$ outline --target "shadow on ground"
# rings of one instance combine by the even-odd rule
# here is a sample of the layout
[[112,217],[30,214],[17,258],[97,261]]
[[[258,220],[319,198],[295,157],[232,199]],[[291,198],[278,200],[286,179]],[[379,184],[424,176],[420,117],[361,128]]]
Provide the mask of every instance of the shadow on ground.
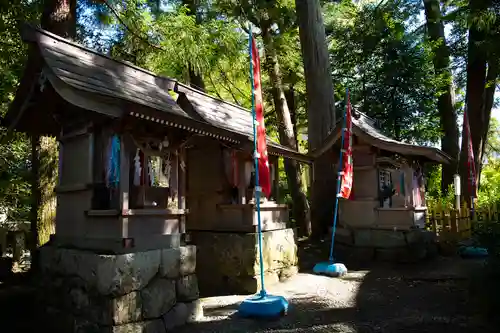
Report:
[[[301,293],[290,298],[290,309],[287,316],[274,321],[258,321],[239,318],[236,313],[239,302],[234,301],[230,304],[217,304],[204,307],[205,315],[215,320],[195,324],[184,327],[178,332],[325,332],[390,333],[394,332],[419,333],[483,333],[495,331],[486,326],[471,300],[470,286],[471,280],[471,272],[478,272],[483,262],[465,260],[458,258],[436,258],[436,259],[418,264],[397,265],[384,263],[343,261],[351,271],[349,275],[332,285],[332,289],[348,288],[353,295],[353,301],[347,302],[335,299],[335,295],[341,295],[342,290],[327,290],[333,297],[329,300],[319,295],[300,297]],[[306,244],[302,243],[300,247],[300,269],[303,274],[310,274],[315,263],[328,257],[328,243]],[[345,254],[338,257],[349,258]]]
[[22,333],[38,332],[39,330],[33,328],[37,326],[37,321],[41,319],[36,316],[37,312],[37,308],[35,300],[35,289],[30,287],[29,279],[26,274],[18,273],[10,276],[6,279],[0,280],[0,323],[1,327],[0,331]]
[[270,320],[260,320],[240,318],[236,312],[239,303],[235,303],[219,307],[209,308],[204,308],[205,315],[208,317],[216,317],[221,316],[221,318],[213,321],[194,324],[189,325],[182,328],[178,332],[257,332],[342,332],[349,333],[353,332],[366,333],[373,332],[368,326],[355,322],[355,309],[351,308],[331,308],[314,297],[306,298],[296,299],[291,302],[289,312],[287,316],[278,319]]

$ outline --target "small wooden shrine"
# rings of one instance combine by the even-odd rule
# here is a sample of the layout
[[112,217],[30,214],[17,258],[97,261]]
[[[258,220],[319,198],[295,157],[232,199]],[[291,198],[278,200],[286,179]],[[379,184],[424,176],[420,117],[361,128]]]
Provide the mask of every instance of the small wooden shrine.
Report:
[[[448,163],[451,158],[438,149],[400,142],[389,138],[376,128],[375,121],[362,113],[356,112],[353,118],[353,155],[354,171],[353,190],[349,200],[340,200],[339,207],[339,226],[347,228],[361,228],[398,230],[405,230],[424,227],[427,208],[425,201],[425,182],[423,174],[423,163]],[[321,148],[311,153],[315,158],[325,154],[332,154],[337,158],[340,147],[340,125],[330,135]]]
[[[28,65],[16,97],[3,121],[4,126],[36,136],[43,135],[56,137],[60,144],[59,182],[57,189],[56,230],[49,245],[65,251],[90,251],[97,256],[105,254],[119,255],[132,253],[154,256],[154,251],[168,249],[190,250],[191,256],[196,256],[196,245],[198,258],[183,256],[184,260],[195,260],[197,280],[193,281],[203,290],[215,289],[256,291],[256,224],[253,176],[253,123],[250,111],[215,98],[169,78],[159,76],[130,64],[112,59],[41,29],[25,27],[22,38],[36,50],[36,57]],[[283,269],[297,266],[294,230],[289,226],[288,207],[278,201],[278,158],[283,157],[311,163],[310,157],[268,140],[268,150],[273,178],[273,194],[261,204],[263,228],[268,247],[265,251],[268,265],[266,269],[277,279]],[[228,265],[228,258],[236,259],[231,271],[224,271]],[[137,259],[134,263],[148,266],[148,262]],[[273,256],[287,256],[285,261]],[[277,248],[286,249],[275,255]],[[97,261],[88,257],[88,264]]]

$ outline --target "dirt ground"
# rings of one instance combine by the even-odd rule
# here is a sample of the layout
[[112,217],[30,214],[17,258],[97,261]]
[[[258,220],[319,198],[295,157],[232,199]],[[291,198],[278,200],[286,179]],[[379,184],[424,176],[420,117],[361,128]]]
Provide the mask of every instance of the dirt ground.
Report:
[[[286,282],[269,288],[269,292],[287,297],[290,303],[288,315],[280,319],[269,321],[259,321],[237,317],[236,311],[239,304],[246,296],[231,296],[202,299],[205,317],[201,322],[186,326],[176,331],[180,333],[217,332],[282,332],[369,333],[373,332],[382,333],[399,332],[414,333],[483,333],[490,332],[482,322],[479,311],[470,292],[470,278],[483,263],[455,258],[439,258],[427,263],[415,265],[387,265],[376,263],[366,265],[346,264],[350,270],[348,275],[341,279],[313,275],[309,272],[314,262],[323,255],[303,246],[301,256],[301,273]],[[37,318],[33,302],[33,292],[25,286],[9,287],[0,285],[0,322],[3,332],[38,332],[42,330],[42,318]]]

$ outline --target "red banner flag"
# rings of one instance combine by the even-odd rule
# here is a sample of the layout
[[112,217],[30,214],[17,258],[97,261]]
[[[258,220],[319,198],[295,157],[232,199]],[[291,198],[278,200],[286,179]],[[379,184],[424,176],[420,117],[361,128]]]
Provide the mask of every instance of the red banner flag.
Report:
[[467,138],[467,165],[468,183],[469,195],[475,198],[477,193],[476,192],[477,188],[476,183],[476,172],[472,142],[471,135],[470,127],[466,108],[464,111],[463,130],[465,131]]
[[268,198],[272,190],[271,189],[270,171],[268,157],[266,139],[266,134],[264,120],[264,115],[262,93],[261,87],[260,60],[258,50],[254,38],[251,36],[251,43],[250,56],[252,64],[252,89],[254,97],[254,105],[256,133],[256,152],[258,156],[258,171],[259,185],[263,194]]
[[353,170],[352,147],[352,111],[350,102],[349,93],[347,95],[347,103],[344,123],[345,127],[342,134],[343,140],[342,155],[343,157],[341,162],[342,164],[342,171],[340,174],[341,179],[340,190],[338,197],[349,199],[352,190],[353,178]]

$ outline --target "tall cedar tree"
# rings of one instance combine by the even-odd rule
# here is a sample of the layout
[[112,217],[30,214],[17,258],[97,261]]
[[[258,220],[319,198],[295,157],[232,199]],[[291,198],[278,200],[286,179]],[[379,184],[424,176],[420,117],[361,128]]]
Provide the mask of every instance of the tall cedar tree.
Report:
[[[496,86],[496,81],[499,75],[499,62],[498,55],[489,45],[495,47],[498,43],[498,35],[494,36],[495,30],[495,26],[488,26],[484,21],[489,9],[495,5],[493,0],[471,0],[468,5],[469,11],[469,22],[471,22],[469,29],[467,57],[467,71],[466,104],[471,132],[471,137],[476,169],[477,185],[479,185],[480,173],[482,166],[483,157],[487,139]],[[462,146],[460,158],[460,173],[463,180],[470,178],[467,171],[467,139],[465,131],[462,134]],[[470,198],[469,188],[466,181],[463,181],[463,192],[466,199]],[[497,22],[500,18],[496,12],[496,20]]]
[[442,170],[442,180],[441,187],[442,193],[446,193],[453,182],[453,176],[457,171],[457,165],[459,157],[459,146],[458,141],[459,133],[457,123],[457,117],[453,97],[453,92],[452,75],[450,67],[450,53],[446,43],[443,23],[439,0],[424,0],[427,30],[428,37],[434,47],[433,58],[433,63],[436,75],[442,76],[443,85],[439,87],[438,108],[440,119],[441,133],[441,149],[454,159],[450,164],[443,165]]
[[[306,83],[307,99],[308,131],[309,151],[317,149],[324,141],[335,125],[335,112],[334,89],[331,74],[329,57],[321,8],[320,0],[295,0],[299,26],[299,31]],[[325,233],[332,219],[335,195],[332,191],[335,186],[336,175],[333,165],[333,157],[326,154],[314,162],[313,178],[311,186],[312,197],[311,214],[313,235],[317,237]]]

